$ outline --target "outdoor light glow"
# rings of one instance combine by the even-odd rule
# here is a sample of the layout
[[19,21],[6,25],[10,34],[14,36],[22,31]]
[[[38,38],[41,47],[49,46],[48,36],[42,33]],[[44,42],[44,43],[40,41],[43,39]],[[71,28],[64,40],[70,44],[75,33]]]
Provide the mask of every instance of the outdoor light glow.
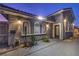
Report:
[[64,22],[65,24],[67,20],[65,18]]
[[48,29],[49,25],[49,24],[47,24],[46,26]]
[[73,27],[75,25],[73,22]]
[[22,23],[19,19],[18,22],[18,24],[21,24]]
[[46,26],[47,32],[49,28],[49,24],[46,24]]
[[40,20],[41,20],[45,19],[41,16],[36,17]]
[[65,18],[64,20],[64,28],[66,29],[67,24],[67,20]]

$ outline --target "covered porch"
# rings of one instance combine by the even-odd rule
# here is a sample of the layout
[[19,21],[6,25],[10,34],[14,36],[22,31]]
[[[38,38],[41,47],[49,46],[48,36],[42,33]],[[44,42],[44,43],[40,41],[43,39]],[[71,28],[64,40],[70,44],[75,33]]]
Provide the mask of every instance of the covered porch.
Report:
[[0,15],[0,48],[3,48],[8,46],[8,21],[1,13]]

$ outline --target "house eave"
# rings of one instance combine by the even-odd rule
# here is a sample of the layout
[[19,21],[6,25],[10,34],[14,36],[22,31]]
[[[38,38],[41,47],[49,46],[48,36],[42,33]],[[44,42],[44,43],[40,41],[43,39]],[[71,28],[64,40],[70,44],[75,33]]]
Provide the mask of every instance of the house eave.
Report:
[[18,16],[26,18],[34,18],[36,15],[29,13],[17,10],[13,8],[6,6],[5,6],[1,4],[0,5],[0,13],[8,14]]
[[64,8],[62,9],[57,11],[53,13],[48,15],[47,17],[53,16],[64,12],[65,11],[73,9],[71,8]]

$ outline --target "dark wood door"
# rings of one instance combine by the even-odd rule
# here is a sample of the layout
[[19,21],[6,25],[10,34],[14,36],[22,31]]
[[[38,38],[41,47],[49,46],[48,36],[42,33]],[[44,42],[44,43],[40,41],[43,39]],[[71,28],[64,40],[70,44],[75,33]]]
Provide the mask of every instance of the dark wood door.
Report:
[[55,29],[54,27],[55,31],[54,30],[55,34],[55,38],[57,38],[58,39],[60,34],[59,31],[59,25],[55,25]]
[[23,24],[23,32],[25,35],[26,37],[28,30],[27,31],[28,28],[28,24],[29,23],[25,22]]

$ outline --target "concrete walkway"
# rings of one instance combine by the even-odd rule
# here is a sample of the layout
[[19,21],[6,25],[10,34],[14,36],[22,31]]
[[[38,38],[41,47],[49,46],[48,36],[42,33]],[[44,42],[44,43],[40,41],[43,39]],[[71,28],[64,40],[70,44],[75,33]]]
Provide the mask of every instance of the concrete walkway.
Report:
[[38,42],[38,45],[35,46],[31,48],[20,48],[16,50],[3,54],[3,56],[79,56],[79,40],[74,41],[70,40],[58,41],[60,40],[52,40],[48,43],[45,43],[41,41]]
[[28,48],[19,48],[13,51],[8,52],[4,54],[1,55],[6,56],[22,56],[29,55],[36,52],[48,47],[49,46],[56,44],[58,42],[56,40],[52,40],[51,38],[50,42],[45,43],[47,42],[38,41],[38,44],[35,46]]
[[28,56],[79,56],[79,40],[75,41],[68,41],[70,40],[66,41],[67,40],[60,42],[50,46],[46,48],[31,54]]
[[13,51],[19,48],[19,47],[12,48],[6,47],[8,48],[0,48],[0,55],[4,54],[8,52]]

